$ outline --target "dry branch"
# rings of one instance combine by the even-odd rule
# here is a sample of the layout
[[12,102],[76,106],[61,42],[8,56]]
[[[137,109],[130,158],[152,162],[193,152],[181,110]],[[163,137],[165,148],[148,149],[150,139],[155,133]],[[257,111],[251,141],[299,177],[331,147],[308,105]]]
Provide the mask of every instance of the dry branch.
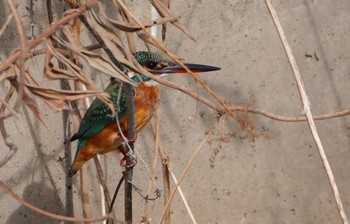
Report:
[[333,173],[326,155],[313,118],[310,107],[310,102],[307,95],[305,90],[300,72],[290,46],[284,33],[283,29],[279,20],[276,12],[270,0],[265,0],[265,2],[269,11],[285,50],[287,55],[294,74],[302,103],[303,107],[312,135],[314,139],[320,156],[328,178],[337,206],[339,212],[342,220],[344,224],[349,224],[338,189]]
[[175,194],[178,190],[178,188],[180,185],[183,179],[187,173],[191,164],[197,156],[200,151],[203,147],[204,145],[207,141],[210,135],[211,134],[206,134],[202,141],[197,148],[192,154],[192,155],[187,163],[184,168],[180,175],[180,177],[173,190],[171,193],[169,198],[164,208],[160,219],[158,223],[161,224],[163,221],[165,217],[165,215],[170,205]]

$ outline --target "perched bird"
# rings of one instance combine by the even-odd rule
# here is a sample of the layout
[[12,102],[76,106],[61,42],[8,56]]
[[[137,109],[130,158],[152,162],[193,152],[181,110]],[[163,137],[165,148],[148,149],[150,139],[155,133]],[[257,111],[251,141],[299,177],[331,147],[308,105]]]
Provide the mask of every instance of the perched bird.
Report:
[[[121,82],[117,80],[112,80],[106,90],[114,104],[117,109],[117,115],[111,116],[113,114],[107,105],[97,98],[93,102],[82,119],[77,133],[72,136],[71,141],[78,139],[77,149],[73,163],[69,171],[69,176],[73,176],[81,168],[85,162],[99,154],[103,154],[117,149],[124,154],[124,158],[121,160],[121,164],[125,161],[125,153],[122,146],[123,140],[120,131],[121,130],[124,134],[127,132],[126,97],[124,91],[120,91],[120,86]],[[134,107],[135,111],[135,133],[137,133],[148,123],[157,107],[159,99],[159,88],[147,77],[143,75],[130,78],[139,84],[135,89]],[[155,53],[140,51],[133,55],[140,65],[153,74],[158,75],[164,75],[174,73],[187,73],[182,67],[170,61]],[[218,70],[221,68],[197,64],[191,64],[185,63],[189,69],[195,72],[205,72]],[[119,130],[116,118],[118,118],[120,126]],[[119,98],[119,107],[117,104]]]

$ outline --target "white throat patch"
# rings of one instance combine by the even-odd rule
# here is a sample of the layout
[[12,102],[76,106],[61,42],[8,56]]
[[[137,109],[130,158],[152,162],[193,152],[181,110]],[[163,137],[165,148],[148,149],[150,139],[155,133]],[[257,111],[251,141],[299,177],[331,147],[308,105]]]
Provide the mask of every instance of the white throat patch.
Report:
[[154,86],[159,84],[153,80],[150,80],[144,83],[146,84],[144,85],[149,86]]

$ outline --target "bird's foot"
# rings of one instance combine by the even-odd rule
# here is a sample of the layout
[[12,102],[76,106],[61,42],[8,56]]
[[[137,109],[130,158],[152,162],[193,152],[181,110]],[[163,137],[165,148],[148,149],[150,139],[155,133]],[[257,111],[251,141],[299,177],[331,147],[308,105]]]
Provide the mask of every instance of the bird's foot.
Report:
[[120,161],[120,166],[128,168],[134,167],[137,163],[137,157],[134,155],[130,155],[132,156],[128,156],[132,159],[131,160],[128,164],[127,162],[126,164],[127,156],[124,156]]
[[[137,163],[137,158],[134,154],[130,155],[127,155],[123,146],[119,146],[118,149],[123,155],[123,157],[120,161],[120,166],[125,167],[129,167],[127,168],[134,167]],[[127,159],[129,156],[129,160],[127,163]]]

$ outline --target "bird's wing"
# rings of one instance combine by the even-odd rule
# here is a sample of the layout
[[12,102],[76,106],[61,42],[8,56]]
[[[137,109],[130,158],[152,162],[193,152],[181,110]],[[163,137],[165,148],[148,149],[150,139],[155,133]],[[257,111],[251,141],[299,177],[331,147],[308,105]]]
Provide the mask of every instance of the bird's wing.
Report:
[[[113,122],[115,122],[115,117],[111,115],[113,114],[109,107],[103,102],[100,99],[96,98],[93,102],[89,108],[81,121],[79,129],[77,133],[72,136],[71,141],[78,139],[83,139],[88,138],[93,136],[99,132],[108,125]],[[118,95],[120,84],[119,82],[113,81],[106,89],[105,91],[110,94],[110,99],[113,101],[114,107],[118,109],[118,119],[125,116],[126,108],[126,101],[125,92],[121,90],[121,95],[119,101],[119,108],[117,107]]]

